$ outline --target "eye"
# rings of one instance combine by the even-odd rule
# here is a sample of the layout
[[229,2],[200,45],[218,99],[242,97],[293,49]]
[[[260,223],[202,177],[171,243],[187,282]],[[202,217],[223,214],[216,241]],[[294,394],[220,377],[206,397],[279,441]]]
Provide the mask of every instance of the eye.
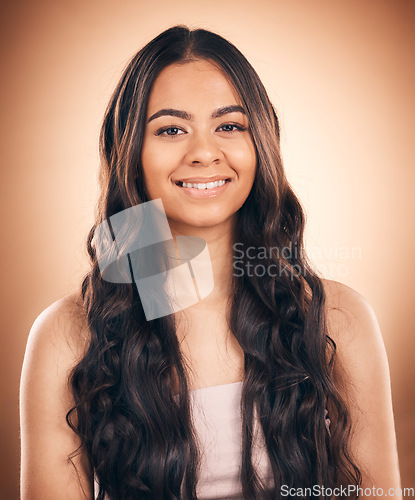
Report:
[[155,135],[158,136],[167,136],[172,137],[186,133],[186,132],[181,129],[178,127],[172,126],[168,126],[170,127],[164,127],[158,130]]
[[216,130],[223,131],[228,133],[232,133],[238,131],[244,131],[247,129],[241,125],[232,123],[227,123],[229,124],[224,124],[217,128],[219,129]]

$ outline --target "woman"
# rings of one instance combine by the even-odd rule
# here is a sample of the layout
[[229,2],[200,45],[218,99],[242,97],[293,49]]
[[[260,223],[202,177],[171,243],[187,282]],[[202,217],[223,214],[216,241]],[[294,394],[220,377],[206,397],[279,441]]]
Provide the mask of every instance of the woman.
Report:
[[[400,486],[388,366],[380,331],[372,308],[358,293],[339,283],[320,279],[307,263],[303,248],[304,215],[285,176],[280,155],[278,119],[264,88],[252,67],[234,46],[213,32],[174,27],[157,36],[130,61],[108,105],[101,133],[101,191],[97,219],[87,242],[93,267],[82,283],[82,294],[63,298],[44,311],[32,326],[23,369],[21,392],[22,466],[22,499],[97,498],[125,499],[330,497],[341,492],[351,497],[375,495],[373,488],[386,490]],[[214,283],[213,291],[190,307],[148,319],[137,283],[107,281],[98,261],[103,249],[97,230],[114,215],[160,198],[176,245],[180,237],[200,237],[207,243]],[[346,493],[333,488],[350,485]]]

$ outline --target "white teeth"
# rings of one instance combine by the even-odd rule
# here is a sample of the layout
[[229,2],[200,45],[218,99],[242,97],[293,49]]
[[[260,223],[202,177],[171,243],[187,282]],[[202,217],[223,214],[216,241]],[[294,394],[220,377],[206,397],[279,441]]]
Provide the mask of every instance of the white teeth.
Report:
[[226,181],[224,180],[220,180],[218,181],[211,182],[205,183],[188,183],[182,182],[182,187],[187,188],[193,188],[203,190],[207,189],[211,189],[223,186],[224,185]]

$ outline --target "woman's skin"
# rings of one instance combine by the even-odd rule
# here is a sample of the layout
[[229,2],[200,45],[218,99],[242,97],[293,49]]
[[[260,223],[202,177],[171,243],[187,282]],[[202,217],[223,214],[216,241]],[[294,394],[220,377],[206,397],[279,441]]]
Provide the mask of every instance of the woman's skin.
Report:
[[[232,246],[235,241],[236,213],[250,192],[255,177],[256,157],[247,117],[232,106],[240,105],[239,99],[226,77],[212,64],[203,60],[167,67],[158,77],[151,92],[142,156],[147,195],[151,199],[161,198],[173,235],[190,235],[202,237],[207,241],[213,269],[215,288],[207,298],[177,315],[179,343],[190,369],[189,380],[190,389],[235,382],[243,379],[243,352],[227,326],[225,304],[229,296],[232,271]],[[21,378],[21,488],[23,500],[92,499],[93,476],[83,455],[74,459],[80,475],[79,481],[67,457],[81,443],[65,421],[65,415],[74,403],[68,381],[68,373],[84,353],[88,342],[88,330],[82,317],[82,305],[79,297],[72,295],[55,302],[37,318],[30,332]],[[363,297],[349,287],[333,281],[323,280],[327,296],[327,315],[330,334],[337,344],[337,365],[334,376],[344,387],[342,394],[350,409],[355,430],[351,443],[351,449],[362,472],[365,488],[399,488],[400,484],[388,365],[384,346],[377,320],[371,307]],[[177,186],[178,181],[203,183],[217,178],[229,180],[224,186],[202,193],[193,188]],[[181,111],[175,116],[157,113],[165,109]],[[373,499],[377,495],[364,495]]]

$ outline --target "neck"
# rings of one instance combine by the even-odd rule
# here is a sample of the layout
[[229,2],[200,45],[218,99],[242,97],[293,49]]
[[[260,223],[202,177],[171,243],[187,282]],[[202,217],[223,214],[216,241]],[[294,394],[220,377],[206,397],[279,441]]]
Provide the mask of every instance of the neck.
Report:
[[228,299],[230,295],[233,269],[233,245],[236,240],[236,231],[237,217],[235,216],[217,226],[207,227],[197,227],[180,224],[173,220],[169,220],[170,229],[174,237],[181,236],[193,236],[202,238],[206,241],[213,272],[214,284],[214,290],[204,301],[211,303]]

